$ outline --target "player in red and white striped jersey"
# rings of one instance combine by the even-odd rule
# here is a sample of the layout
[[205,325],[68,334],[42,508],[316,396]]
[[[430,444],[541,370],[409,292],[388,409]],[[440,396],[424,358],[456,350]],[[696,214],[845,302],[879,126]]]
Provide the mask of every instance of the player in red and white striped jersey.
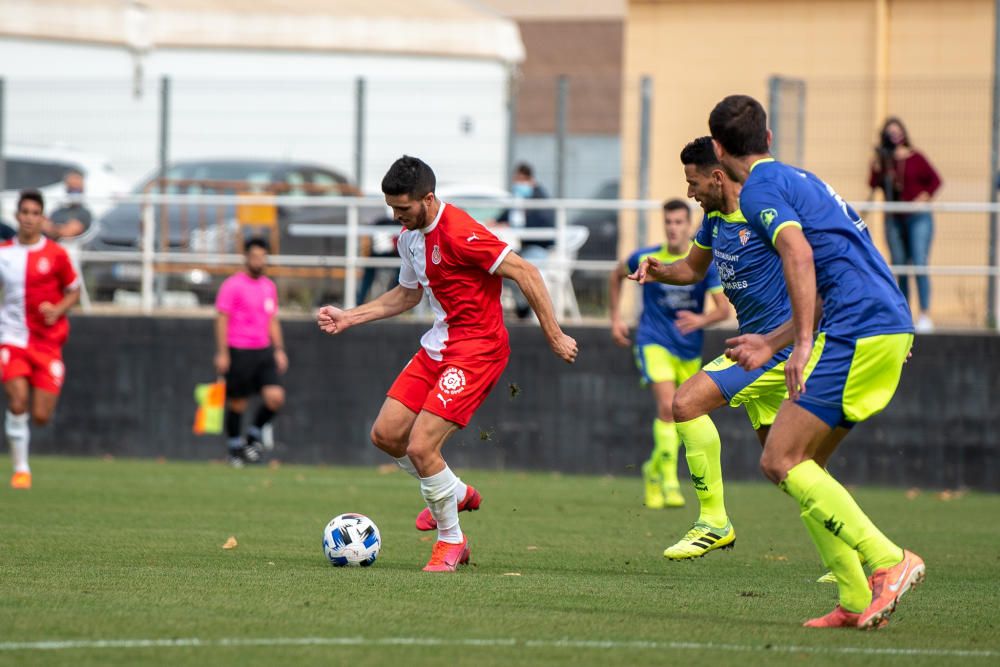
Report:
[[19,226],[17,236],[0,244],[0,280],[4,293],[0,317],[0,362],[7,403],[5,431],[12,453],[14,473],[10,483],[13,488],[26,489],[31,487],[31,474],[28,459],[30,437],[29,412],[36,424],[43,425],[49,421],[55,409],[65,374],[62,359],[62,347],[68,337],[69,326],[65,313],[78,301],[80,281],[65,250],[42,235],[44,204],[41,194],[36,191],[24,191],[20,196],[16,215]]
[[402,262],[398,286],[375,300],[346,312],[328,305],[321,308],[316,319],[322,331],[335,335],[355,325],[396,315],[417,306],[425,293],[436,319],[421,340],[421,348],[393,383],[371,432],[373,444],[395,458],[400,467],[419,480],[427,508],[417,518],[418,529],[438,529],[438,538],[425,571],[453,571],[469,559],[468,539],[459,526],[458,511],[478,509],[481,495],[451,472],[440,451],[445,442],[457,429],[464,427],[498,381],[509,359],[508,333],[504,325],[500,297],[503,277],[515,281],[527,298],[554,353],[570,364],[577,358],[577,342],[561,331],[540,273],[467,213],[436,198],[436,179],[431,168],[417,158],[405,156],[394,163],[381,183],[386,201],[404,228],[397,244]]

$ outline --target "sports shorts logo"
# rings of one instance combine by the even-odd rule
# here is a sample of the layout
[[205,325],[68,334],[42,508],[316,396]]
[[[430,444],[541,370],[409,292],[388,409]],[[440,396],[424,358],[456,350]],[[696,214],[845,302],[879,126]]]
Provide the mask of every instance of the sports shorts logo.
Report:
[[56,382],[60,384],[64,376],[65,372],[64,364],[59,360],[52,360],[49,365],[49,373]]
[[441,263],[442,259],[442,255],[439,247],[436,243],[433,248],[432,253],[431,260],[433,264],[437,265]]
[[10,361],[10,351],[7,347],[0,349],[0,365],[7,365]]
[[750,229],[744,228],[739,230],[739,237],[741,246],[745,246],[749,241],[751,236]]
[[761,211],[759,217],[762,224],[767,230],[777,217],[777,211],[773,208],[768,208]]
[[440,390],[445,394],[451,396],[456,395],[464,391],[466,384],[466,378],[463,370],[455,367],[449,367],[440,376],[438,385]]

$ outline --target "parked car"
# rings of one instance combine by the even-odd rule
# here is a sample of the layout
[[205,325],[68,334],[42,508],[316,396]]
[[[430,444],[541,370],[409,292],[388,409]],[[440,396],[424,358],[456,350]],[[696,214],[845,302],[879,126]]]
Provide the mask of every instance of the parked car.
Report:
[[16,207],[19,191],[26,189],[39,189],[45,198],[47,211],[54,210],[67,197],[63,179],[67,171],[76,170],[83,174],[85,185],[84,201],[95,218],[101,217],[113,204],[106,197],[128,191],[127,183],[118,176],[107,159],[99,154],[81,151],[62,146],[33,146],[10,144],[3,147],[4,179],[0,186],[0,222],[16,229]]
[[[230,160],[193,160],[178,162],[169,166],[163,178],[158,171],[132,189],[134,193],[201,194],[273,194],[275,203],[270,213],[267,206],[238,207],[234,205],[181,204],[155,205],[153,209],[156,221],[155,246],[159,252],[238,253],[248,238],[260,235],[271,240],[271,254],[292,255],[344,255],[346,239],[342,236],[323,237],[295,236],[288,231],[291,224],[345,224],[347,208],[332,206],[307,207],[282,204],[282,197],[357,195],[357,190],[338,170],[313,164],[285,161],[234,159]],[[100,230],[86,248],[90,250],[139,250],[141,243],[142,206],[128,203],[116,206],[99,220]],[[156,272],[167,275],[166,289],[195,292],[201,302],[210,302],[224,276],[232,272],[234,267],[174,264],[159,265]],[[106,299],[119,289],[139,290],[140,265],[132,263],[95,265],[88,276],[90,289]],[[319,267],[283,267],[272,269],[271,273],[288,278],[328,278],[336,272]],[[363,222],[381,212],[362,211]],[[273,222],[257,218],[263,212],[264,218],[273,217]]]

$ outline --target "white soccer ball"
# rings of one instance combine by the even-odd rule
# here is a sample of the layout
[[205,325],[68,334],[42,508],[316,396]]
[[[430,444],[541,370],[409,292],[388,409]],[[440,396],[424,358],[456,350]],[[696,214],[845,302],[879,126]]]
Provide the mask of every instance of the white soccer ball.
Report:
[[378,529],[374,522],[366,516],[354,513],[346,513],[333,518],[326,526],[323,533],[323,551],[333,566],[337,567],[350,566],[369,566],[374,563],[380,551],[381,541]]

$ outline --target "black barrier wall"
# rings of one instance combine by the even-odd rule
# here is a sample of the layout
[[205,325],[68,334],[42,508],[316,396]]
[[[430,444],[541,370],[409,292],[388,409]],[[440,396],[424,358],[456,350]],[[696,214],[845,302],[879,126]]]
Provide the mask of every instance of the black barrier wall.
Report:
[[[500,383],[469,426],[451,439],[445,452],[452,466],[635,475],[651,449],[653,404],[650,394],[639,387],[630,351],[614,346],[606,328],[574,328],[569,331],[580,343],[579,363],[568,367],[550,352],[537,326],[510,326],[513,358]],[[222,436],[193,436],[194,384],[214,379],[212,320],[76,316],[65,356],[68,377],[56,417],[51,426],[33,431],[32,452],[219,460],[225,454]],[[896,398],[884,413],[856,427],[832,459],[830,469],[846,482],[1000,490],[1000,414],[994,399],[1000,386],[1000,337],[936,335],[919,337]],[[283,323],[291,367],[285,380],[289,402],[275,426],[279,445],[274,456],[288,462],[372,465],[389,460],[369,443],[368,433],[390,383],[416,350],[426,324],[405,322],[369,324],[333,338],[321,334],[310,321]],[[714,415],[723,439],[723,466],[728,479],[763,479],[758,470],[759,446],[743,410],[724,408]],[[706,343],[706,357],[721,350],[727,332],[710,331]]]

